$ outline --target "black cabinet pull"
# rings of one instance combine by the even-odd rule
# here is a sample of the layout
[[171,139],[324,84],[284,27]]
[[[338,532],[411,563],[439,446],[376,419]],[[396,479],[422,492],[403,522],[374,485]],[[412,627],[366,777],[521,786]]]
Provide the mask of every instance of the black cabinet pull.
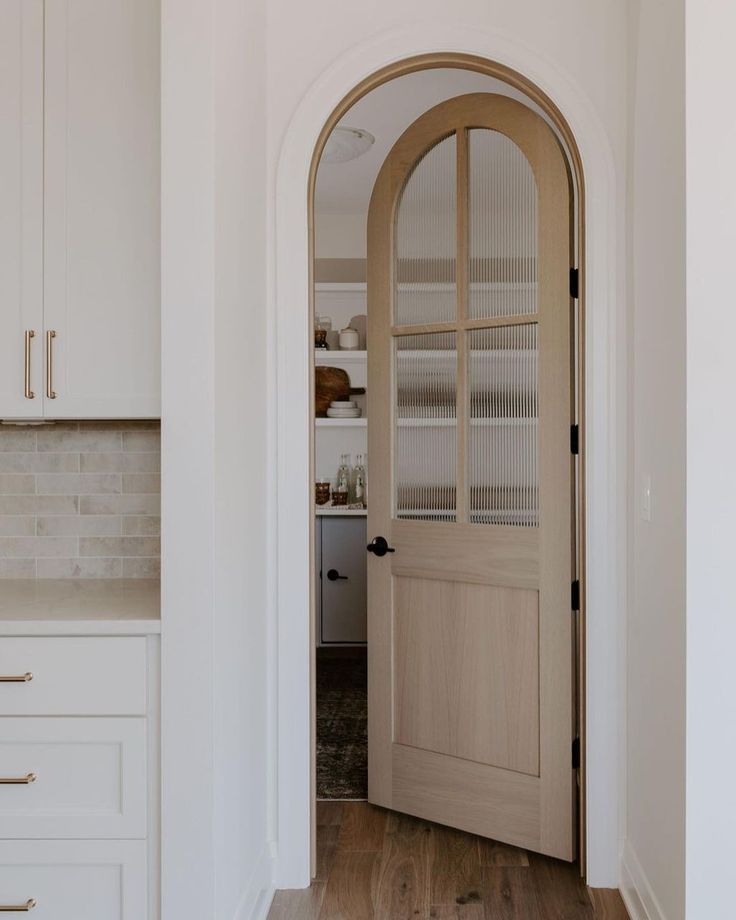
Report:
[[389,546],[388,541],[382,536],[376,536],[367,547],[367,551],[373,553],[376,557],[381,557],[389,553],[394,553],[395,549]]
[[339,572],[335,569],[330,569],[327,573],[327,577],[330,581],[343,580],[348,580],[348,576],[344,576],[339,574]]

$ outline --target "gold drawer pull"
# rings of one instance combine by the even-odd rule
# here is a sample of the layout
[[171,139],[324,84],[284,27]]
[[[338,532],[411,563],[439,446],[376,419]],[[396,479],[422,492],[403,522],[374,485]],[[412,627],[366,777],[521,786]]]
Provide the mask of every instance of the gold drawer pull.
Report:
[[9,676],[4,676],[0,675],[0,682],[17,683],[25,683],[30,681],[33,679],[33,675],[31,672],[27,672],[23,675]]
[[35,394],[31,388],[31,341],[35,336],[35,330],[25,330],[25,355],[24,378],[24,394],[25,398],[30,400],[35,398]]
[[37,780],[37,775],[31,772],[24,777],[0,777],[0,785],[28,785],[33,783]]
[[46,396],[50,399],[56,399],[57,395],[53,388],[53,340],[56,336],[56,332],[52,330],[47,331],[46,348]]
[[31,910],[35,907],[37,903],[35,899],[31,898],[23,905],[0,905],[0,912],[26,912]]

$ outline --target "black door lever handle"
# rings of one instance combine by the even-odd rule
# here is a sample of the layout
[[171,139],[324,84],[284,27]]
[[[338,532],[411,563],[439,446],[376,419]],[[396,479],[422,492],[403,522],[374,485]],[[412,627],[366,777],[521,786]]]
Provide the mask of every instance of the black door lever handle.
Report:
[[348,580],[348,576],[344,576],[340,575],[336,569],[330,569],[327,573],[327,577],[330,581],[343,580]]
[[382,557],[388,553],[395,553],[395,548],[389,546],[388,541],[382,536],[376,536],[367,547],[368,552],[374,553],[373,554],[378,557]]

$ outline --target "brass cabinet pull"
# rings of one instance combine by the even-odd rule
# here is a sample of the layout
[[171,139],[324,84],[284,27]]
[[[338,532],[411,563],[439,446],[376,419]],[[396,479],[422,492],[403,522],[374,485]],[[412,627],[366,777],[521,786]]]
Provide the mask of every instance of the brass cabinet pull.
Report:
[[0,682],[17,683],[25,683],[30,681],[33,679],[33,675],[31,672],[27,672],[22,675],[12,675],[8,676],[0,675]]
[[0,785],[28,785],[33,783],[37,780],[37,775],[31,772],[24,777],[0,777]]
[[53,399],[57,398],[57,394],[53,389],[53,340],[56,336],[56,332],[48,329],[46,343],[46,398]]
[[0,905],[0,912],[26,912],[35,908],[37,903],[35,899],[31,898],[24,905]]
[[31,341],[35,336],[35,330],[26,330],[24,337],[25,344],[24,379],[24,395],[26,399],[35,399],[35,394],[31,388]]

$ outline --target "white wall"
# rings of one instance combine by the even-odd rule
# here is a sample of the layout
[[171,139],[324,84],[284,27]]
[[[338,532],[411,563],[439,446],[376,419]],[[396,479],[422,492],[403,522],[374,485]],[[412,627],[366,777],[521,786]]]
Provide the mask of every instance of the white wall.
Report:
[[259,0],[164,0],[163,7],[163,431],[163,833],[163,920],[244,920],[264,905],[271,882],[269,839],[269,736],[267,560],[267,416],[262,395],[268,370],[265,304],[266,214],[264,4]]
[[[274,191],[283,144],[288,168],[298,174],[304,167],[289,138],[295,136],[307,147],[320,126],[305,126],[306,114],[318,108],[313,99],[334,96],[334,106],[351,87],[341,82],[347,72],[359,79],[369,72],[349,62],[370,60],[372,47],[391,49],[395,61],[408,54],[437,49],[440,40],[453,50],[472,50],[507,62],[530,61],[524,72],[561,99],[575,100],[576,116],[596,153],[598,174],[605,177],[589,205],[600,217],[598,243],[606,249],[598,264],[611,260],[607,278],[590,303],[589,339],[596,344],[589,357],[598,369],[611,361],[624,376],[626,355],[615,303],[607,313],[612,281],[620,303],[624,296],[625,177],[627,146],[627,4],[612,0],[593,4],[580,0],[501,2],[466,0],[449,6],[444,0],[383,0],[361,7],[320,0],[302,6],[286,0],[271,0],[268,5],[268,103],[269,169]],[[595,673],[590,673],[590,710],[602,715],[589,724],[591,823],[602,833],[590,836],[589,863],[593,885],[614,885],[618,878],[618,825],[615,815],[620,774],[616,729],[620,693],[619,648],[625,587],[622,579],[609,578],[611,568],[623,565],[624,542],[604,538],[595,543],[589,559],[589,574],[616,615],[608,616],[609,610],[592,620],[589,638],[597,653]],[[280,789],[278,882],[284,886],[303,884],[306,874],[302,856],[306,822],[307,728],[306,616],[280,621],[278,692],[283,717],[279,737],[278,765]],[[298,227],[284,234],[283,221],[299,207],[306,209],[301,176],[284,176],[280,183],[290,191],[278,196],[274,218],[283,250],[274,250],[283,273],[273,277],[279,304],[285,304],[278,321],[278,333],[289,340],[280,352],[282,380],[297,379],[300,387],[271,401],[272,412],[289,415],[291,436],[301,444],[303,422],[298,419],[305,388],[307,355],[301,354],[290,331],[302,321],[296,311],[303,298],[299,279],[305,235]],[[626,436],[619,436],[626,403],[604,374],[589,376],[591,405],[604,406],[604,414],[587,419],[600,444],[614,438],[606,474],[591,478],[591,513],[604,533],[606,523],[623,511]],[[305,601],[291,586],[300,586],[307,570],[300,562],[308,538],[293,523],[307,519],[301,482],[305,470],[279,454],[277,461],[285,490],[279,551],[296,562],[279,579],[282,610],[302,609]],[[606,198],[606,182],[614,191],[612,202]]]
[[[652,919],[681,920],[685,915],[685,404],[685,197],[684,0],[636,0],[631,7],[632,101],[630,147],[631,290],[630,305],[631,359],[630,400],[633,435],[630,447],[628,670],[626,843],[624,849],[625,886],[635,885]],[[647,477],[651,482],[651,520],[646,520],[642,503]]]
[[736,602],[733,589],[736,507],[735,469],[736,445],[736,376],[733,346],[736,339],[736,309],[733,278],[736,247],[736,119],[732,108],[736,73],[733,38],[736,33],[736,5],[718,0],[687,0],[686,94],[687,102],[687,504],[688,526],[687,549],[687,920],[725,920],[734,916],[733,872],[736,862],[734,765],[736,761],[736,686],[734,660],[736,645]]

